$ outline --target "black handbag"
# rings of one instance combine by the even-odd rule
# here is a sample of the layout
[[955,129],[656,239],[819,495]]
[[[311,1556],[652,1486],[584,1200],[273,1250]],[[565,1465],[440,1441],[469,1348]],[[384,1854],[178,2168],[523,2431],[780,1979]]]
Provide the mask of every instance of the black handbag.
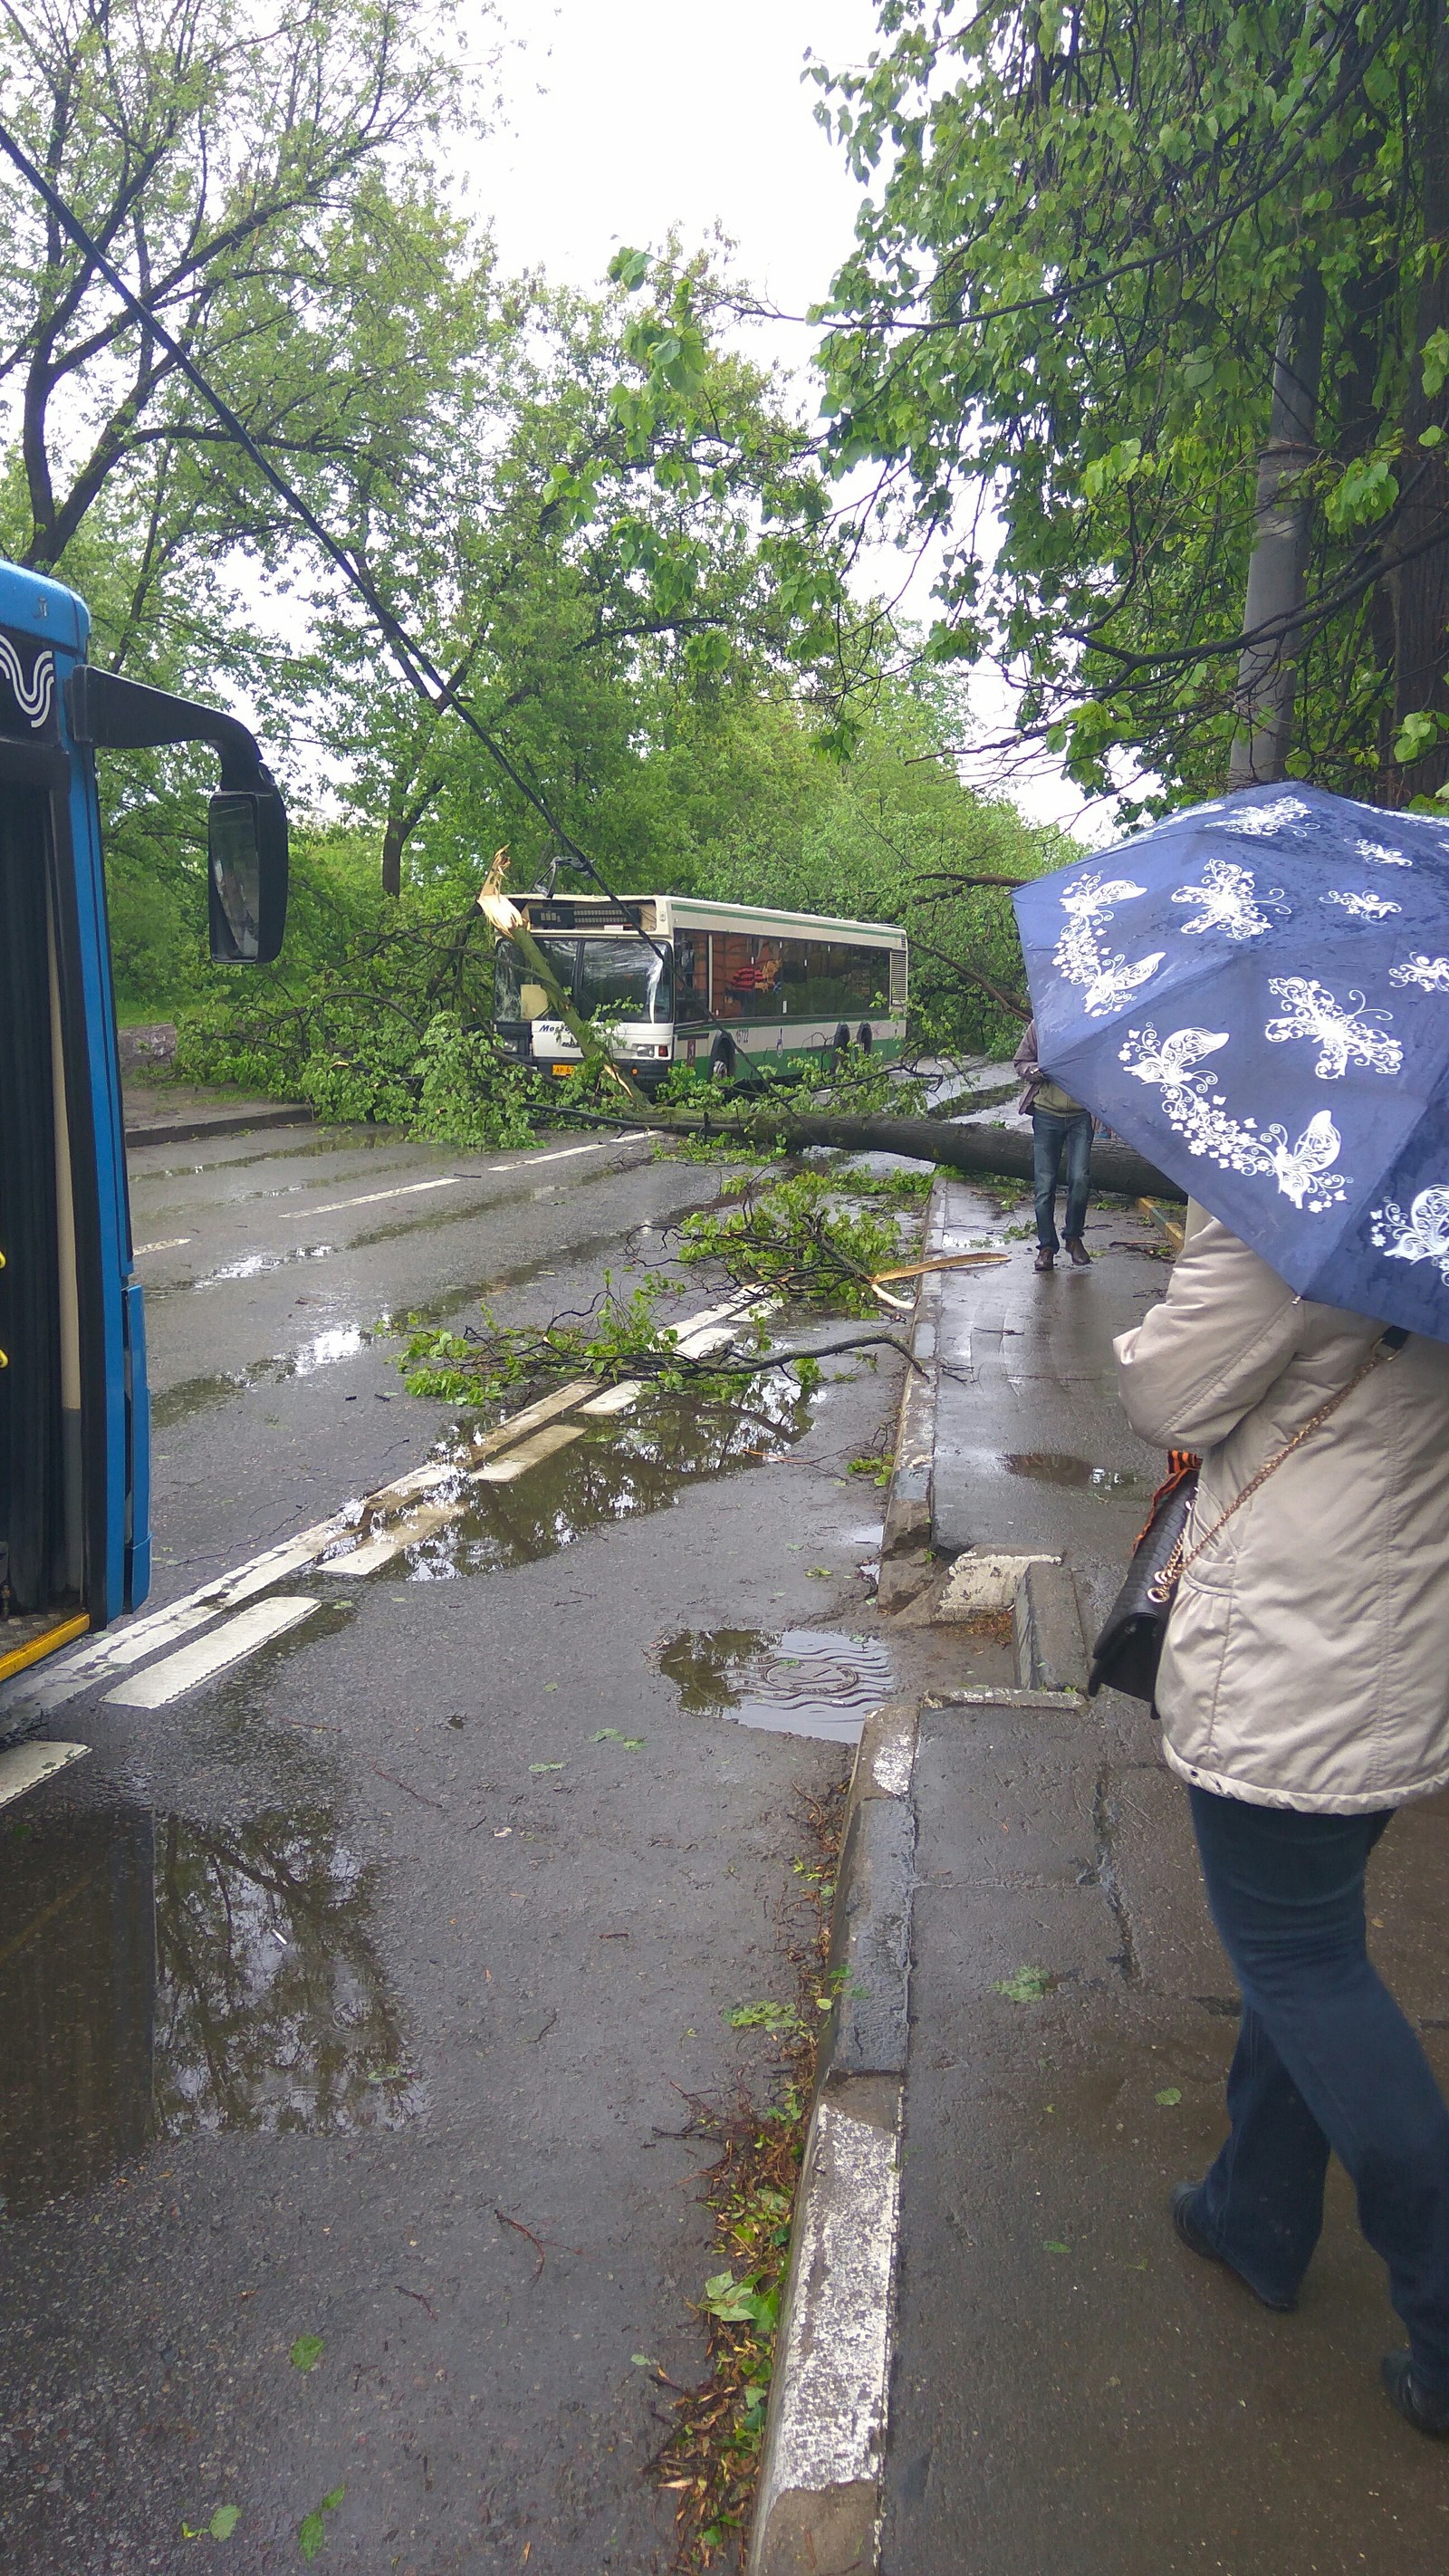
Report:
[[1148,1521],[1135,1545],[1124,1583],[1093,1647],[1087,1690],[1089,1699],[1105,1686],[1152,1704],[1169,1617],[1182,1575],[1199,1558],[1229,1519],[1252,1498],[1277,1468],[1328,1419],[1377,1365],[1396,1356],[1410,1336],[1400,1328],[1388,1328],[1350,1380],[1323,1404],[1284,1447],[1251,1478],[1208,1531],[1187,1552],[1187,1533],[1198,1488],[1199,1458],[1189,1452],[1169,1451],[1169,1476],[1155,1496]]
[[1149,1702],[1153,1701],[1169,1611],[1176,1591],[1189,1522],[1198,1487],[1199,1458],[1190,1452],[1169,1452],[1169,1476],[1154,1498],[1148,1522],[1136,1541],[1123,1584],[1094,1645],[1087,1687],[1089,1699],[1105,1686]]

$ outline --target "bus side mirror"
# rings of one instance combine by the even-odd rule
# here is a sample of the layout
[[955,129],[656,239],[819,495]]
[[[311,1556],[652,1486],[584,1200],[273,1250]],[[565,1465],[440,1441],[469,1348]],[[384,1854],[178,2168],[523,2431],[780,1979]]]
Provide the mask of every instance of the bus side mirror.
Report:
[[288,828],[286,810],[279,792],[272,786],[251,792],[219,791],[210,798],[208,821],[208,858],[210,953],[213,963],[269,963],[279,955],[285,927],[288,889]]

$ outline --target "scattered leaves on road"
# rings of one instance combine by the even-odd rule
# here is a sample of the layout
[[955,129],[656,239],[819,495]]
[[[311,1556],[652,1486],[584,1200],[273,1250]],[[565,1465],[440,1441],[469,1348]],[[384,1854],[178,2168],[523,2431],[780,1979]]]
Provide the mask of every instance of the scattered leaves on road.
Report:
[[1054,1987],[1056,1980],[1051,1970],[1035,1965],[1024,1965],[1016,1970],[1011,1977],[994,1983],[992,1990],[1017,2003],[1026,2003],[1043,1999]]
[[1161,2107],[1175,2107],[1180,2104],[1183,2098],[1181,2088],[1174,2086],[1170,2086],[1158,2090],[1154,2097],[1156,2104]]
[[231,2503],[217,2508],[206,2525],[202,2527],[194,2527],[183,2521],[181,2527],[183,2537],[193,2540],[208,2537],[222,2541],[230,2540],[241,2517],[241,2508]]
[[[297,2336],[290,2350],[291,2363],[300,2371],[310,2374],[320,2360],[324,2349],[324,2338],[314,2333],[307,2333]],[[396,2075],[396,2070],[388,2070],[370,2080],[385,2081]]]
[[297,2538],[299,2553],[309,2563],[318,2555],[324,2545],[326,2537],[325,2517],[339,2510],[345,2498],[345,2485],[340,2485],[324,2498],[319,2506],[305,2516],[298,2527]]

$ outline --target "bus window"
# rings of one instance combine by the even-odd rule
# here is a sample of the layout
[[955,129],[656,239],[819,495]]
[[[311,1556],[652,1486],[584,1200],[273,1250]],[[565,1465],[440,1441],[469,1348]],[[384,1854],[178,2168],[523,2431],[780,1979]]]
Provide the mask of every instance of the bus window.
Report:
[[726,1018],[773,1019],[782,1015],[784,996],[781,983],[785,944],[782,940],[732,933],[710,933],[713,951],[713,986],[715,1015]]

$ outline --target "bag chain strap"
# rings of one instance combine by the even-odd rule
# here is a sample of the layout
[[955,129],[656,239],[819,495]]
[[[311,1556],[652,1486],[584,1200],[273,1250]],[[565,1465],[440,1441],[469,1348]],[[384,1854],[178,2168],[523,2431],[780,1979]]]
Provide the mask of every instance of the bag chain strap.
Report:
[[1185,1553],[1186,1526],[1148,1592],[1148,1599],[1158,1606],[1170,1601],[1184,1574],[1195,1564],[1232,1516],[1252,1498],[1264,1483],[1338,1408],[1380,1363],[1396,1356],[1401,1343],[1386,1347],[1382,1339],[1346,1384],[1328,1399],[1273,1458],[1257,1472],[1189,1553]]

